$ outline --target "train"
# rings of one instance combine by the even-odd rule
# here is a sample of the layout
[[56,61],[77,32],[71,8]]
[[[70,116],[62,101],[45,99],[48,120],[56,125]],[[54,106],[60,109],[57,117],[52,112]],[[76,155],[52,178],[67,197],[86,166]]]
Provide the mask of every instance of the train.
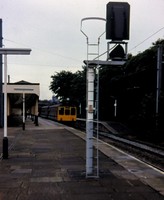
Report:
[[40,113],[40,117],[41,117],[53,120],[60,122],[75,122],[77,117],[77,108],[75,106],[65,105],[57,104],[59,105],[44,106],[41,108]]

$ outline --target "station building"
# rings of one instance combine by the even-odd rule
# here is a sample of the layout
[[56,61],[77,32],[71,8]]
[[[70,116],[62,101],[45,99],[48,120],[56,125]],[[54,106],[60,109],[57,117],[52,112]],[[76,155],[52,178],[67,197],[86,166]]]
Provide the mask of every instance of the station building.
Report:
[[[7,112],[8,126],[17,126],[21,124],[22,122],[23,110],[23,106],[25,110],[25,112],[24,110],[26,116],[29,115],[34,118],[34,121],[38,116],[38,104],[40,92],[40,84],[38,83],[31,83],[23,80],[18,82],[12,83],[7,83]],[[4,84],[3,86],[3,93],[4,91]]]

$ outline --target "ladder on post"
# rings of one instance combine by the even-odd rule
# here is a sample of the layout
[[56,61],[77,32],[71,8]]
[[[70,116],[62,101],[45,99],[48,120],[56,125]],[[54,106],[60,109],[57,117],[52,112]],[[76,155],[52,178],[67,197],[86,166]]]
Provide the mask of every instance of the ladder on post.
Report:
[[87,60],[91,60],[96,59],[94,58],[99,56],[99,42],[95,43],[89,43],[89,42],[88,40],[87,47]]
[[[100,37],[106,32],[104,31],[98,38],[98,39],[97,43],[89,43],[89,39],[87,35],[82,29],[82,22],[86,20],[100,20],[107,21],[103,18],[95,17],[89,17],[81,20],[81,31],[85,36],[87,40],[87,95],[86,93],[87,101],[87,105],[86,112],[87,110],[86,118],[87,116],[86,123],[86,178],[98,178],[99,176],[99,146],[98,148],[99,132],[98,134],[99,129],[98,125],[99,119],[99,70],[99,65],[88,64],[88,61],[99,59],[99,53]],[[97,124],[97,126],[96,143],[93,137],[94,121],[94,114],[95,112],[97,116],[96,118]],[[94,102],[95,90],[95,74],[97,75],[96,80],[97,83],[96,88],[96,99]],[[94,155],[93,145],[96,149],[96,155]],[[94,72],[98,71],[97,72],[97,73]]]

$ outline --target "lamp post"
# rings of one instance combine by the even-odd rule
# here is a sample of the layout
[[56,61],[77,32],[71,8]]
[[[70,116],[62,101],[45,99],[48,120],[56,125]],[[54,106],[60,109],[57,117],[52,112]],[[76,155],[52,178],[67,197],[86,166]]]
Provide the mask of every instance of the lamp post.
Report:
[[14,48],[0,48],[0,54],[3,55],[4,55],[4,130],[3,147],[3,159],[7,159],[8,157],[8,146],[7,129],[7,55],[29,55],[31,51],[31,49]]

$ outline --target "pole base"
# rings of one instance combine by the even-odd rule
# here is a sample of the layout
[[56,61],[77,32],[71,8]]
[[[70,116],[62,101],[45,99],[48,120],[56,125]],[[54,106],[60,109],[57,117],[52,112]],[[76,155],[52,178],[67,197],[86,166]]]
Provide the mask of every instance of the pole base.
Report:
[[38,126],[38,116],[35,115],[35,125]]
[[25,130],[25,124],[24,122],[22,126],[23,130]]
[[8,159],[8,139],[9,138],[5,137],[3,139],[3,159]]

